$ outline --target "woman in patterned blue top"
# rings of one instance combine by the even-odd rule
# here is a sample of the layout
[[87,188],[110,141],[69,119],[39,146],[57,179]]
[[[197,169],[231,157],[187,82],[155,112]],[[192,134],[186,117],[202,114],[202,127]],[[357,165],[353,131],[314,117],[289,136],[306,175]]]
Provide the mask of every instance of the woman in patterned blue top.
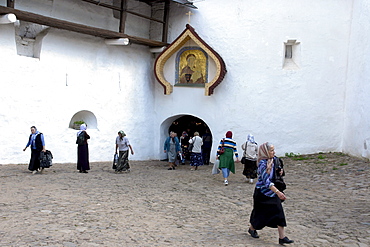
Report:
[[287,244],[295,242],[289,239],[285,236],[284,227],[286,227],[286,223],[285,216],[281,201],[286,199],[285,195],[275,187],[275,183],[276,171],[274,163],[275,153],[274,146],[267,142],[259,146],[258,153],[258,183],[257,181],[253,197],[253,209],[250,218],[250,227],[248,231],[253,238],[259,238],[257,231],[265,227],[278,228],[279,238],[279,244],[283,245]]

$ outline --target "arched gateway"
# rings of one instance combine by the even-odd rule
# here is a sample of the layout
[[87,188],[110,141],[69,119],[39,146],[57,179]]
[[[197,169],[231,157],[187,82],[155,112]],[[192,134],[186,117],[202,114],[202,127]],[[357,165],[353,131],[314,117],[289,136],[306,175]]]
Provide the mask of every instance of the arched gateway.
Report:
[[166,154],[163,153],[163,145],[165,140],[168,136],[170,131],[174,131],[179,138],[184,130],[186,131],[191,138],[196,130],[199,133],[201,137],[207,132],[209,132],[212,138],[212,132],[210,128],[204,120],[195,116],[186,114],[179,114],[169,117],[164,120],[160,126],[160,141],[159,145],[161,154],[161,159],[166,159]]

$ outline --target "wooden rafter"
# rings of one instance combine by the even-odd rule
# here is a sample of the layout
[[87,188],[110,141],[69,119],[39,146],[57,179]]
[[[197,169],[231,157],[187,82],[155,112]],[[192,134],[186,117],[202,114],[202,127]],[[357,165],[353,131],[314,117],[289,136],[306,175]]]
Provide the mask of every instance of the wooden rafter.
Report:
[[[115,10],[120,11],[122,10],[122,6],[121,8],[116,6],[111,5],[103,3],[98,2],[100,1],[90,0],[82,0],[82,1],[94,4],[99,6],[104,7]],[[147,16],[146,16],[142,14],[127,10],[128,9],[124,9],[123,8],[124,12],[137,16],[142,17],[142,18],[157,22],[161,23],[165,23],[163,21]]]
[[103,29],[80,24],[66,21],[54,18],[16,9],[2,6],[0,6],[0,14],[5,14],[12,13],[16,15],[17,19],[51,27],[80,33],[99,37],[107,39],[128,38],[132,44],[133,43],[153,47],[162,47],[168,45],[167,43],[133,36],[118,32]]

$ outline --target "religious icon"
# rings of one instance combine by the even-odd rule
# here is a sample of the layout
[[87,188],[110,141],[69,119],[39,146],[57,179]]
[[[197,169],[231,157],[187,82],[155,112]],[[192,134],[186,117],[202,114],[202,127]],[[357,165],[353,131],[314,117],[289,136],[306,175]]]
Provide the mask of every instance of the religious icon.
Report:
[[154,74],[158,82],[163,86],[165,95],[170,95],[173,91],[175,87],[179,87],[204,88],[206,97],[212,95],[215,89],[223,80],[227,71],[225,63],[220,55],[203,41],[195,31],[194,28],[187,24],[186,28],[182,34],[158,56],[155,62]]
[[200,50],[194,49],[196,50],[187,50],[182,53],[180,57],[179,68],[179,83],[188,84],[202,84],[206,82],[206,57],[204,53]]

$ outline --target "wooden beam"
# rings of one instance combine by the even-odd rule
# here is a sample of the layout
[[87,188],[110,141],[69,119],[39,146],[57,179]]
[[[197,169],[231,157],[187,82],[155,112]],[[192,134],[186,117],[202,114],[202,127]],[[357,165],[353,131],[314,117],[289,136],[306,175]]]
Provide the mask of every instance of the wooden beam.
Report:
[[162,42],[167,42],[168,34],[168,26],[169,18],[170,4],[170,0],[165,0],[165,4],[163,18],[163,22],[164,22],[162,30]]
[[120,17],[120,22],[119,31],[120,33],[124,33],[125,29],[125,25],[127,16],[127,11],[126,13],[127,7],[127,0],[121,0],[121,4]]
[[169,45],[166,43],[152,40],[129,35],[113,31],[103,29],[80,24],[70,22],[37,14],[6,7],[0,5],[0,14],[5,14],[12,13],[16,15],[17,19],[51,27],[70,31],[90,35],[95,36],[107,39],[124,38],[128,38],[132,44],[133,43],[153,47],[159,47]]
[[[119,11],[121,11],[122,8],[121,8],[111,5],[103,3],[100,3],[100,1],[90,0],[82,0],[82,1],[94,4],[100,6],[108,8]],[[131,11],[127,10],[127,7],[125,11],[130,14],[138,16],[143,18],[146,19],[157,22],[161,23],[165,23],[163,21],[141,14]]]
[[82,0],[82,1],[94,4],[100,6],[115,10],[120,11],[121,11],[121,8],[116,6],[104,3],[99,2],[101,1],[89,0]]

